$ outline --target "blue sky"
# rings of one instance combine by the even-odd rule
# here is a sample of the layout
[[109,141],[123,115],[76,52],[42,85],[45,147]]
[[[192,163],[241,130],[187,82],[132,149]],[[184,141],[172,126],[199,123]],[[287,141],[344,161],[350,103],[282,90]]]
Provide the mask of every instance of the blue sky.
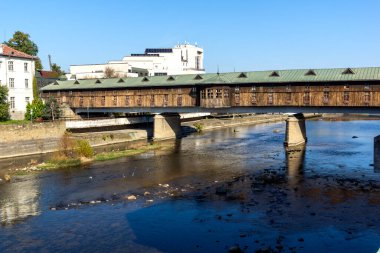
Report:
[[8,1],[2,0],[1,7],[0,37],[2,41],[10,38],[14,31],[20,30],[29,34],[39,47],[39,55],[46,69],[48,53],[52,55],[52,60],[67,70],[70,64],[100,63],[120,59],[127,54],[143,52],[146,47],[172,47],[178,42],[196,42],[205,49],[205,66],[207,72],[216,72],[218,65],[221,72],[302,68],[353,67],[380,66],[380,0],[372,0],[240,0],[229,1],[217,0],[213,1],[199,0],[183,1],[162,0],[158,1],[138,0],[103,0],[81,1],[77,0],[57,1]]

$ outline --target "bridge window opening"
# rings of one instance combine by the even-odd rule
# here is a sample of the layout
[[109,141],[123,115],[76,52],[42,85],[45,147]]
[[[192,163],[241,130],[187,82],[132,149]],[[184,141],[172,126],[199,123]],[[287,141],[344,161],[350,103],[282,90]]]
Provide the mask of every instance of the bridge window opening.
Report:
[[130,105],[130,96],[128,95],[126,96],[125,97],[125,105],[128,106]]
[[201,90],[201,97],[202,99],[206,99],[206,91],[205,90]]
[[211,89],[207,89],[207,97],[208,99],[212,99],[213,97],[213,90]]
[[151,95],[150,100],[150,104],[153,108],[155,105],[155,96],[153,95]]
[[255,92],[253,92],[252,95],[251,103],[254,105],[258,104],[257,103],[257,93]]
[[240,88],[239,87],[235,87],[235,91],[234,89],[235,93],[240,93]]
[[364,88],[365,90],[369,90],[370,89],[370,85],[369,84],[365,84]]
[[251,91],[256,91],[256,86],[252,86]]
[[286,102],[289,103],[291,102],[292,98],[292,93],[291,92],[287,92],[286,95]]
[[113,95],[117,95],[117,91],[113,91]]
[[328,104],[329,100],[329,92],[328,91],[324,91],[323,94],[323,102],[324,104]]
[[229,96],[229,90],[228,89],[224,89],[224,98],[228,98]]
[[113,105],[116,106],[117,106],[117,96],[113,96]]
[[222,98],[222,89],[216,89],[216,98]]
[[289,85],[286,86],[286,91],[289,92],[291,91],[291,86]]
[[247,77],[246,73],[243,72],[239,74],[238,78],[247,78]]
[[277,71],[273,71],[270,75],[270,77],[279,77],[280,76],[278,72]]
[[345,104],[347,104],[349,101],[349,92],[348,91],[344,91],[343,98]]
[[331,88],[327,85],[324,85],[323,91],[324,90],[325,91],[329,91],[330,89]]
[[341,73],[344,75],[351,74],[355,74],[355,73],[351,68],[347,68],[346,70]]
[[271,92],[269,93],[268,94],[268,105],[272,105],[273,103],[273,93]]
[[137,100],[137,104],[138,106],[142,106],[142,95],[139,95]]
[[196,87],[193,87],[192,90],[193,93],[196,93],[197,90]]
[[73,93],[72,91],[69,91],[69,92],[70,97]]
[[235,103],[236,105],[240,105],[240,93],[235,93]]
[[366,105],[368,105],[370,101],[370,92],[366,91],[364,94],[364,101]]
[[182,106],[183,98],[181,94],[179,94],[177,98],[177,104],[178,106]]
[[102,96],[101,99],[101,105],[104,106],[105,106],[106,97],[104,96]]
[[344,89],[349,89],[349,87],[350,86],[346,85],[345,84]]
[[316,76],[316,74],[314,70],[310,70],[304,75],[307,76]]
[[182,89],[180,87],[178,90],[179,95],[180,94],[182,93]]
[[305,87],[305,91],[310,91],[310,86],[308,85],[306,86]]
[[310,103],[310,92],[304,92],[304,103],[305,105],[309,105]]
[[84,100],[83,96],[80,96],[79,101],[79,106],[82,107],[83,107],[83,104]]
[[90,101],[90,106],[93,107],[95,103],[95,97],[93,96],[91,96]]
[[164,94],[163,102],[163,106],[166,106],[164,107],[168,106],[169,96],[168,94]]

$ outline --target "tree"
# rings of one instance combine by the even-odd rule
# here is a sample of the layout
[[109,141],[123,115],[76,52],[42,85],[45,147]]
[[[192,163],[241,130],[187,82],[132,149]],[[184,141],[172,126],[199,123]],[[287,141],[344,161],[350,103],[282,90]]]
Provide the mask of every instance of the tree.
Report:
[[43,68],[43,66],[39,57],[36,57],[35,60],[35,69],[38,70],[42,70]]
[[[6,42],[3,43],[15,49],[25,53],[33,56],[37,56],[38,52],[38,46],[31,40],[30,39],[30,35],[26,33],[24,33],[20,31],[16,31],[13,35],[13,37]],[[42,69],[43,67],[41,61],[38,57],[36,57],[35,62],[35,68],[38,69]]]
[[33,99],[35,99],[39,98],[39,93],[38,91],[37,80],[35,76],[33,78],[33,87],[32,85],[33,89]]
[[56,73],[57,73],[57,77],[58,77],[65,74],[65,72],[61,70],[61,68],[58,64],[54,63],[53,63],[51,67],[51,70]]
[[5,44],[15,49],[25,53],[33,56],[37,56],[38,51],[38,47],[34,42],[30,40],[30,35],[26,33],[24,33],[20,31],[16,31],[13,35],[13,37],[9,40]]
[[9,108],[9,104],[7,101],[8,92],[8,88],[5,86],[0,85],[0,121],[5,121],[10,119]]
[[106,67],[104,71],[104,77],[107,78],[113,78],[118,77],[118,75],[114,69],[110,67]]
[[50,97],[46,103],[43,112],[44,110],[43,117],[45,119],[50,119],[53,121],[59,118],[61,114],[61,111],[58,103],[56,99],[52,97]]
[[26,108],[26,112],[24,116],[26,120],[34,120],[39,118],[43,118],[45,105],[44,105],[43,101],[39,98],[35,98],[30,105],[30,103],[28,103]]

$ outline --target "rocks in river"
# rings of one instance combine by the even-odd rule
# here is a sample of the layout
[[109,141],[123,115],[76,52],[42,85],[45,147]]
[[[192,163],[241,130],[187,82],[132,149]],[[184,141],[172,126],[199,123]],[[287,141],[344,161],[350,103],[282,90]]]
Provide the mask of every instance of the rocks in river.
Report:
[[229,253],[241,253],[243,252],[241,248],[237,245],[230,247],[228,250]]
[[5,174],[4,177],[4,179],[6,182],[10,182],[11,180],[11,176],[9,174]]
[[354,139],[358,138],[358,136],[352,136],[352,139]]
[[144,192],[144,196],[147,196],[151,194],[150,192],[146,191]]
[[131,200],[135,200],[138,198],[134,195],[130,195],[126,197],[128,198],[126,199]]
[[153,199],[149,199],[145,201],[148,203],[153,203],[155,201]]
[[274,128],[273,133],[280,133],[280,130],[279,129],[275,129]]
[[169,186],[169,184],[159,184],[159,186],[166,188],[170,187]]

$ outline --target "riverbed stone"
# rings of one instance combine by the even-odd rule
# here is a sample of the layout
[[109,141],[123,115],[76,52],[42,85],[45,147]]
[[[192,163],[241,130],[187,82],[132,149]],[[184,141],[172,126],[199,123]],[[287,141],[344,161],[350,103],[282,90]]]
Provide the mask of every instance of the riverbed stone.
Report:
[[131,195],[126,198],[129,200],[136,200],[137,198],[135,195]]

